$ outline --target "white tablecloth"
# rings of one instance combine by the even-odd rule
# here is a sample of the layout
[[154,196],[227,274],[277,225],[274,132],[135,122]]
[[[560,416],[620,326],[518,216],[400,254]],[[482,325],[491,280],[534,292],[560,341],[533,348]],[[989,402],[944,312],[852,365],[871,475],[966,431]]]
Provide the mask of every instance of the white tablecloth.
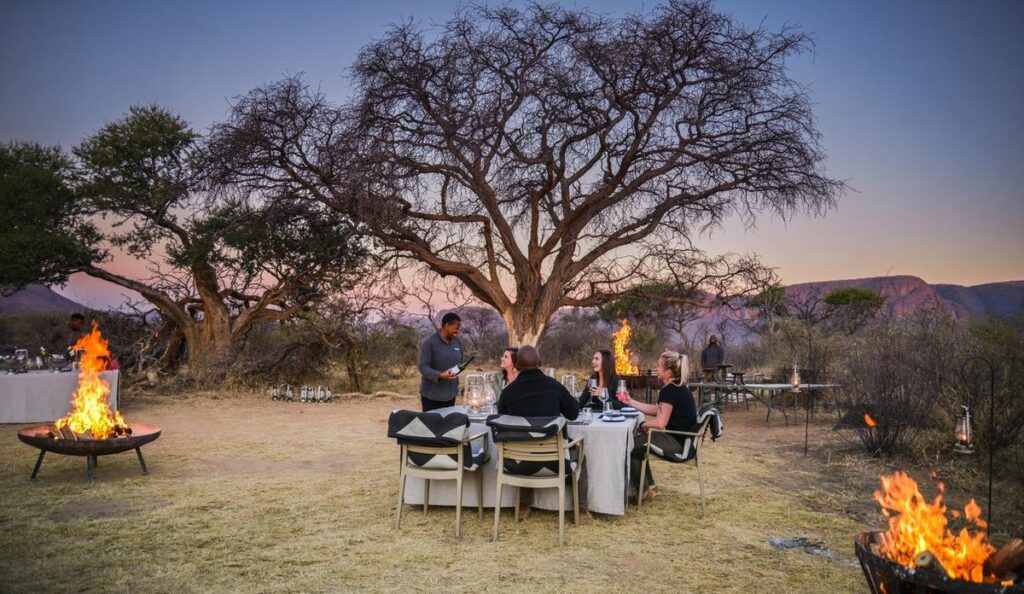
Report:
[[[613,515],[624,515],[626,490],[629,473],[629,453],[633,445],[633,432],[638,419],[628,419],[624,422],[611,423],[595,420],[589,425],[570,425],[568,429],[571,440],[584,434],[585,460],[588,476],[588,502],[590,511]],[[484,507],[494,507],[496,472],[496,451],[489,430],[486,438],[491,456],[482,469]],[[456,501],[455,480],[431,481],[430,505],[454,506]],[[534,490],[533,506],[542,509],[557,510],[557,488]],[[423,504],[423,479],[408,476],[404,501],[408,504],[419,505]],[[477,472],[465,473],[463,505],[469,507],[477,506]],[[503,490],[501,507],[514,506],[515,487],[505,486]],[[481,422],[472,422],[469,430],[473,433],[489,429]],[[571,487],[567,485],[566,496],[566,509],[570,510]]]
[[[64,416],[70,411],[72,398],[78,381],[78,374],[74,372],[55,373],[51,371],[34,371],[23,374],[0,374],[0,423],[38,423],[49,422]],[[103,372],[100,377],[109,382],[111,391],[108,401],[113,411],[118,409],[118,390],[119,372],[115,370]]]

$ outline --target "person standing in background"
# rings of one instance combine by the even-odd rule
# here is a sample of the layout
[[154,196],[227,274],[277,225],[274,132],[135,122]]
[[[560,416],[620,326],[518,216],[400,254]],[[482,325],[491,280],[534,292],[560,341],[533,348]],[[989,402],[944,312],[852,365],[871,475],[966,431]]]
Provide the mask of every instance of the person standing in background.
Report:
[[419,394],[421,398],[423,412],[454,405],[458,390],[458,377],[449,370],[463,362],[464,350],[462,343],[457,337],[461,324],[461,318],[452,311],[443,316],[440,329],[425,340],[421,346],[418,365],[421,376]]
[[701,354],[701,364],[702,370],[709,370],[713,369],[716,373],[720,365],[724,364],[725,359],[724,350],[719,344],[718,339],[716,335],[711,335],[708,340],[708,344],[703,350]]
[[48,344],[53,354],[65,355],[70,348],[76,343],[83,333],[85,317],[82,313],[75,312],[71,314],[65,325],[57,327],[51,334],[48,340]]

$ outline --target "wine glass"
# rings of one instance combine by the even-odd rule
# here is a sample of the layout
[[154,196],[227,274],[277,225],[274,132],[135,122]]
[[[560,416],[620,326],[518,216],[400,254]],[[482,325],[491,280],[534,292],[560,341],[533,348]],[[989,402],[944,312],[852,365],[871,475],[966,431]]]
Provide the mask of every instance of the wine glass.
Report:
[[616,394],[616,398],[621,402],[625,402],[628,396],[628,391],[626,385],[626,381],[622,379],[619,379]]
[[578,391],[577,388],[576,377],[572,374],[566,374],[562,376],[561,383],[571,394],[576,395]]
[[608,388],[604,388],[600,388],[599,393],[599,398],[603,405],[603,412],[606,413],[610,410],[609,393]]
[[494,386],[491,382],[484,383],[483,391],[483,395],[485,408],[488,413],[493,413],[496,397]]

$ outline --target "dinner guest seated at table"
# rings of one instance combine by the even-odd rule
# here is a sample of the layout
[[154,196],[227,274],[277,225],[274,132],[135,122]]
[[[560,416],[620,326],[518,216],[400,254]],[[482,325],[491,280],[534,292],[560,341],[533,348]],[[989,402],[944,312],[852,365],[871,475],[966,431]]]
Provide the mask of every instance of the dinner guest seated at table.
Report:
[[619,379],[615,372],[615,363],[613,354],[608,350],[602,349],[595,352],[592,361],[593,372],[580,394],[578,399],[580,408],[591,406],[601,412],[603,405],[599,397],[600,389],[607,389],[610,402],[613,408],[619,409],[623,406],[615,397]]
[[[579,413],[578,403],[565,387],[555,379],[544,374],[540,369],[541,361],[539,353],[535,347],[527,345],[519,348],[516,357],[519,372],[514,382],[507,385],[502,391],[497,405],[498,413],[526,417],[551,417],[562,416],[569,420],[575,420]],[[589,521],[590,517],[587,505],[587,479],[585,464],[579,479],[580,515],[581,524]],[[529,514],[532,499],[532,491],[524,488],[520,500],[520,521],[524,521]],[[575,451],[571,454],[575,459]]]
[[503,352],[500,363],[500,373],[492,375],[496,395],[500,395],[501,391],[508,385],[515,380],[519,372],[517,365],[517,361],[518,347],[508,347]]
[[[684,373],[688,368],[687,355],[672,351],[666,351],[657,359],[656,374],[664,385],[660,390],[657,404],[647,404],[633,400],[627,393],[622,401],[623,405],[633,407],[646,415],[654,417],[641,424],[638,430],[643,435],[651,428],[678,431],[693,431],[697,423],[697,411],[694,397],[686,385]],[[666,457],[683,451],[685,437],[662,433],[654,433],[651,437],[653,445],[662,450]],[[635,447],[631,452],[632,462],[630,466],[632,491],[637,491],[640,483],[640,467],[646,451],[646,439],[637,439]],[[645,483],[648,487],[643,495],[644,502],[648,502],[659,494],[651,470],[651,464],[647,464]]]

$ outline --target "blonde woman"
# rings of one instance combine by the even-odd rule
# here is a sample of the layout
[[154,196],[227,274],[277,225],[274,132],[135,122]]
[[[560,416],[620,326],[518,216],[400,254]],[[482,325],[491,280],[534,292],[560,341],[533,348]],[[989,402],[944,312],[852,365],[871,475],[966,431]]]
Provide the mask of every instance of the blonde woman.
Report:
[[[655,417],[642,422],[638,430],[640,434],[646,434],[650,428],[684,431],[691,431],[695,428],[697,420],[697,411],[694,397],[685,384],[685,378],[688,371],[688,360],[686,355],[671,351],[666,351],[657,359],[656,374],[664,385],[660,390],[657,404],[647,404],[636,401],[627,395],[622,401],[624,405],[631,406],[649,417]],[[662,433],[655,433],[652,437],[652,444],[662,450],[667,457],[682,450],[681,436]],[[641,462],[646,452],[646,440],[639,440],[631,453],[631,483],[635,492],[639,487]],[[648,463],[645,482],[648,486],[643,496],[645,502],[649,501],[657,495],[658,491]]]

